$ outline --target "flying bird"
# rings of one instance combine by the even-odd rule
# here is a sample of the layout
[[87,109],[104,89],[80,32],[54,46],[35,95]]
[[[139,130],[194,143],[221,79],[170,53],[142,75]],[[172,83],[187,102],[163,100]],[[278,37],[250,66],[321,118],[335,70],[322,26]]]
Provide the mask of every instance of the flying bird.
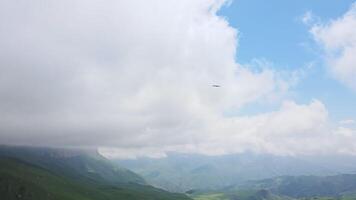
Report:
[[217,88],[222,86],[218,85],[214,84],[214,85],[211,86],[213,87],[217,87]]

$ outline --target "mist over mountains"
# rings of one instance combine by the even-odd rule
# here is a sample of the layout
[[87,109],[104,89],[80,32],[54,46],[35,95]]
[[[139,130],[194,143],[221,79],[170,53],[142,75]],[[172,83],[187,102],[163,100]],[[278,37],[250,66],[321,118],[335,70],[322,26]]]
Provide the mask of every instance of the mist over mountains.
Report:
[[0,200],[356,200],[356,0],[329,1],[233,0],[0,0]]
[[184,154],[170,153],[167,157],[155,159],[145,157],[127,160],[115,160],[115,162],[143,176],[152,185],[166,189],[170,191],[183,192],[193,189],[217,189],[222,188],[252,180],[256,180],[282,176],[316,175],[317,176],[334,175],[344,173],[356,173],[356,156],[342,156],[338,155],[332,156],[278,156],[267,154],[262,154],[246,153],[218,156],[208,156],[192,154]]

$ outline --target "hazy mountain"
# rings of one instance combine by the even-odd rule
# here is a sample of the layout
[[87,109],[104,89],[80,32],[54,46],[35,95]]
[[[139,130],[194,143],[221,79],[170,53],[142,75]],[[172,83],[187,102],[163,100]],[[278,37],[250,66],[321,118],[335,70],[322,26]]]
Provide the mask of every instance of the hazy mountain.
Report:
[[142,177],[126,169],[118,167],[98,154],[94,151],[88,151],[68,149],[35,148],[25,147],[14,147],[2,146],[0,149],[0,195],[1,199],[11,200],[15,199],[36,200],[45,200],[49,199],[60,200],[112,200],[116,199],[135,200],[154,200],[158,199],[165,200],[180,200],[189,199],[185,194],[175,194],[158,189],[146,184]]
[[297,198],[306,197],[324,196],[331,197],[336,197],[341,196],[347,194],[356,194],[356,174],[341,174],[343,175],[325,176],[285,176],[274,178],[256,181],[250,181],[234,188],[235,189],[264,189],[270,191],[275,194],[288,196]]
[[327,156],[323,157],[301,156],[297,157],[289,156],[277,156],[265,154],[242,153],[233,155],[215,156],[192,155],[184,154],[170,154],[166,157],[157,159],[145,158],[140,158],[132,160],[116,160],[117,163],[141,175],[151,184],[172,191],[177,191],[181,192],[193,189],[217,189],[244,182],[250,180],[256,180],[269,178],[286,175],[291,175],[295,176],[302,175],[332,175],[342,173],[351,173],[355,171],[356,167],[356,157],[348,156]]
[[290,200],[294,199],[303,200],[309,199],[318,200],[352,200],[356,199],[356,174],[342,174],[344,175],[326,176],[285,176],[255,181],[249,181],[245,183],[218,190],[201,190],[191,191],[187,192],[196,200],[203,200],[207,199],[212,200]]
[[225,190],[219,191],[197,191],[191,194],[189,195],[196,200],[294,200],[294,198],[288,197],[286,196],[276,195],[267,190],[262,189],[260,190],[244,190],[224,191]]

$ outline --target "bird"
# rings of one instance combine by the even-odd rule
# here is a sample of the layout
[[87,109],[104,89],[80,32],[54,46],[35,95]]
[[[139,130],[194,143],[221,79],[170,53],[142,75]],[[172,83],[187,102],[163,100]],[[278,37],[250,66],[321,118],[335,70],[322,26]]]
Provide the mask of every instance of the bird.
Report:
[[216,87],[217,88],[222,86],[215,84],[214,84],[213,83],[212,87]]

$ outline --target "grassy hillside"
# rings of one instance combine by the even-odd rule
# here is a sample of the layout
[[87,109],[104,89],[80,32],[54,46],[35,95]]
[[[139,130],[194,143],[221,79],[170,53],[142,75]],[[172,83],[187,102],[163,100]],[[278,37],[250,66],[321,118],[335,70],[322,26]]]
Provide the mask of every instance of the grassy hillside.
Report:
[[[122,168],[117,168],[101,158],[95,163],[96,159],[82,153],[67,151],[63,152],[54,150],[42,150],[41,154],[38,148],[34,152],[24,152],[17,148],[16,153],[7,146],[7,152],[1,150],[0,161],[0,199],[13,200],[17,199],[28,200],[121,200],[189,200],[189,197],[183,194],[170,193],[142,183],[141,177],[137,183],[130,180],[136,180],[137,175]],[[109,169],[109,173],[104,171]],[[109,177],[110,174],[115,177]],[[38,156],[43,154],[44,157]]]
[[91,150],[73,149],[64,149],[44,148],[24,147],[0,146],[0,157],[8,157],[15,158],[51,171],[58,174],[78,179],[91,179],[96,182],[100,181],[106,183],[114,184],[119,183],[134,183],[145,184],[145,180],[138,175],[127,169],[118,167],[102,156],[95,151]]

